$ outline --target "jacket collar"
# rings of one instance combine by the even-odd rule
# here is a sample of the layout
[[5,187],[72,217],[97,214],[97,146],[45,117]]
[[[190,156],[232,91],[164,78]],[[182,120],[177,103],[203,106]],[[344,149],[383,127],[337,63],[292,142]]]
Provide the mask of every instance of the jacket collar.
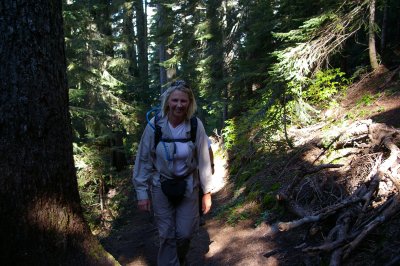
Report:
[[[168,117],[167,115],[158,120],[157,124],[161,127],[161,132],[162,130],[163,137],[167,137],[167,135],[170,139],[172,136],[172,134],[168,125]],[[190,120],[185,119],[184,122],[185,125],[185,129],[187,137],[190,137]]]

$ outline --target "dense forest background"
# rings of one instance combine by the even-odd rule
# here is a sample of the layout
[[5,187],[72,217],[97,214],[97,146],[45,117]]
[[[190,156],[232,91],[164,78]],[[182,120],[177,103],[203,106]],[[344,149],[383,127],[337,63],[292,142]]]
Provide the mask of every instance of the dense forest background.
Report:
[[[146,113],[159,104],[159,97],[172,80],[187,79],[195,93],[199,107],[197,114],[204,122],[208,133],[220,141],[229,155],[230,174],[237,178],[234,182],[242,183],[258,170],[266,166],[263,160],[251,160],[266,153],[282,151],[294,145],[286,133],[287,127],[307,125],[318,122],[324,110],[337,106],[336,98],[346,93],[346,87],[380,66],[390,69],[398,66],[400,62],[400,3],[395,0],[342,1],[320,0],[278,1],[262,0],[255,1],[225,0],[148,1],[138,0],[64,0],[63,7],[70,103],[74,139],[74,155],[80,193],[87,219],[94,230],[116,218],[121,211],[121,203],[127,195],[115,193],[115,189],[120,183],[131,185],[129,167],[132,163],[141,133],[146,124]],[[248,162],[248,169],[238,174],[240,162]]]
[[157,234],[151,214],[139,212],[135,207],[135,194],[131,183],[132,167],[139,140],[147,121],[149,112],[159,105],[159,97],[172,81],[183,78],[191,84],[199,105],[198,113],[214,142],[216,170],[213,180],[225,178],[226,185],[214,195],[212,212],[196,237],[191,261],[199,263],[206,260],[213,265],[250,265],[270,263],[286,265],[325,265],[330,258],[330,265],[355,265],[376,264],[397,265],[399,261],[400,160],[400,118],[400,4],[397,0],[323,1],[211,1],[37,0],[1,0],[0,6],[0,217],[0,261],[10,265],[116,265],[141,259],[152,266],[157,248]]

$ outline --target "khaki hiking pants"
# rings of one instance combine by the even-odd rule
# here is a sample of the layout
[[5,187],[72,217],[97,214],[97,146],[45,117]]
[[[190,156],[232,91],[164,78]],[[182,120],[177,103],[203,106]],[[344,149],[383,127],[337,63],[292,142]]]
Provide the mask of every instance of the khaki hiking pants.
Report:
[[152,186],[152,194],[154,214],[158,229],[160,241],[160,245],[158,255],[158,266],[178,266],[184,263],[190,245],[190,241],[195,232],[197,232],[199,225],[199,211],[198,186],[195,186],[191,194],[185,197],[179,205],[175,207],[169,203],[167,198],[159,187]]

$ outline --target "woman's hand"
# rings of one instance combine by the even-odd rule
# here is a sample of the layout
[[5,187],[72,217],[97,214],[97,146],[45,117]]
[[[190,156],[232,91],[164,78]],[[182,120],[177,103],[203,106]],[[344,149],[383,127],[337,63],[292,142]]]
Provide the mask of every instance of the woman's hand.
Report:
[[204,214],[208,213],[210,209],[212,204],[211,193],[207,193],[203,195],[202,200],[202,208],[203,214]]
[[150,211],[150,209],[151,203],[149,199],[146,199],[142,200],[138,200],[138,209],[144,211]]

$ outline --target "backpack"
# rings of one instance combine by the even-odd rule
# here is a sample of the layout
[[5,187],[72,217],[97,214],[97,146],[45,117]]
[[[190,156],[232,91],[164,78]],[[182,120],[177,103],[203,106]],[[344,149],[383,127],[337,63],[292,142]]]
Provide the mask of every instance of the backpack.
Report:
[[154,137],[154,147],[155,149],[160,141],[161,141],[169,143],[174,142],[183,142],[183,143],[191,141],[195,144],[197,129],[197,119],[195,116],[191,117],[190,122],[191,125],[190,138],[179,139],[175,139],[163,138],[162,135],[161,127],[157,124],[158,119],[159,121],[159,117],[156,113],[156,115],[154,119],[154,123],[155,129],[154,127],[155,132]]

